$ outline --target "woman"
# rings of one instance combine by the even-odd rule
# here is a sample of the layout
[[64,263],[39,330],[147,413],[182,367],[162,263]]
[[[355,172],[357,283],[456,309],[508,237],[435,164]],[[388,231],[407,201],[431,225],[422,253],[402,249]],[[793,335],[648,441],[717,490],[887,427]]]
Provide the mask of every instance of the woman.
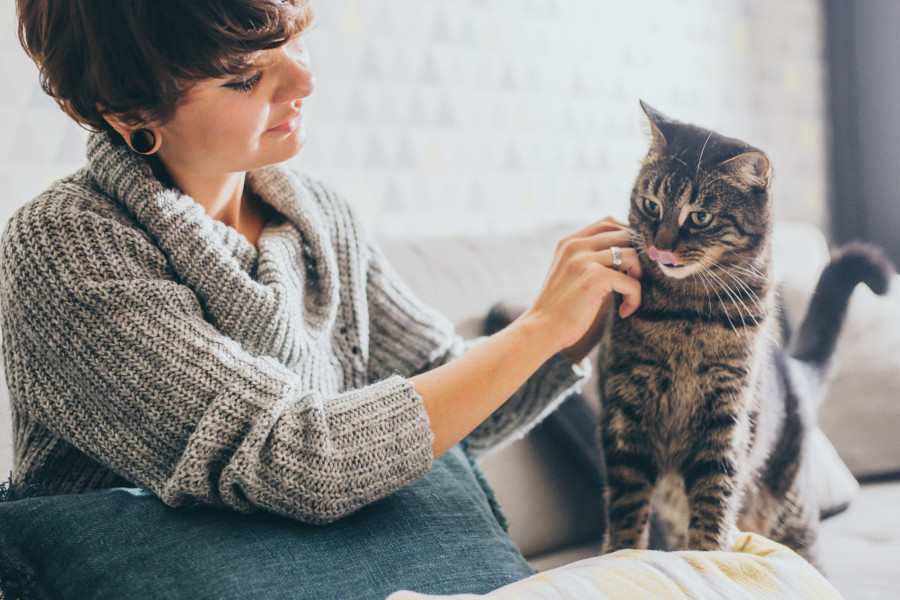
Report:
[[114,3],[98,8],[95,3],[17,0],[20,41],[41,70],[43,86],[72,118],[91,129],[85,168],[55,184],[15,214],[3,236],[3,329],[16,433],[14,480],[42,481],[60,491],[75,492],[130,483],[151,491],[172,507],[197,500],[242,510],[259,508],[312,523],[331,522],[393,492],[426,473],[435,459],[466,437],[476,453],[527,427],[583,375],[576,365],[598,341],[602,302],[615,290],[625,295],[620,314],[627,316],[640,304],[639,263],[625,236],[609,218],[562,240],[538,299],[511,327],[478,343],[464,344],[446,320],[417,301],[366,237],[351,209],[326,186],[276,165],[298,153],[306,140],[301,107],[315,86],[301,34],[312,18],[305,1],[254,0]]

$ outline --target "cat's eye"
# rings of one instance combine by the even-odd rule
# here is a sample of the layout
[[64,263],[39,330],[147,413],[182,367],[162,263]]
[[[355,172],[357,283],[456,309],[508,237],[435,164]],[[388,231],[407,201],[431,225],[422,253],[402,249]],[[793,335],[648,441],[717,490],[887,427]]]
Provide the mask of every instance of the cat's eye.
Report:
[[690,216],[693,226],[700,228],[704,228],[710,225],[713,219],[713,214],[703,211],[695,211],[690,214]]
[[649,216],[653,218],[658,218],[661,213],[661,209],[660,205],[656,202],[647,198],[643,198],[643,209],[645,213]]

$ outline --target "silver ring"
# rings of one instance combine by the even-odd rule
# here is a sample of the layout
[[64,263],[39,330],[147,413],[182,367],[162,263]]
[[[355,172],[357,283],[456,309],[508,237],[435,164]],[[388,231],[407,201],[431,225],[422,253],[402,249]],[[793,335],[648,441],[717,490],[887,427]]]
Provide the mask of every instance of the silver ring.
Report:
[[617,270],[621,266],[622,262],[622,257],[620,248],[614,246],[609,248],[613,258],[612,269]]

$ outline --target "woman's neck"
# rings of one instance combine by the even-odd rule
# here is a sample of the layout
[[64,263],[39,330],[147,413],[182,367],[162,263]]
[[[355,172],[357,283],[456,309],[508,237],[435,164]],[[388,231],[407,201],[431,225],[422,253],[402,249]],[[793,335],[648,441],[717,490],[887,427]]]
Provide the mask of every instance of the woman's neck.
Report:
[[168,167],[158,156],[152,155],[149,159],[154,175],[167,186],[174,188],[189,196],[202,206],[209,216],[233,228],[244,235],[254,246],[264,221],[264,203],[257,198],[253,197],[246,185],[246,172],[219,174],[212,176],[204,176]]

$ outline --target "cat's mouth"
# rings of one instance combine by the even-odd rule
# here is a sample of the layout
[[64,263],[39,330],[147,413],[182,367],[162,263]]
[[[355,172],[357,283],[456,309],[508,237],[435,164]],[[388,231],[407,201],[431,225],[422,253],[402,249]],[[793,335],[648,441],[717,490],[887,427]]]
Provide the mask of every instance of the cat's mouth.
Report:
[[684,264],[674,251],[658,249],[655,245],[650,245],[647,250],[648,257],[659,266],[662,273],[669,277],[679,279],[685,278],[698,270],[696,263]]
[[680,279],[684,279],[694,274],[700,270],[701,266],[699,262],[688,264],[667,265],[659,261],[655,261],[663,274],[671,278]]

